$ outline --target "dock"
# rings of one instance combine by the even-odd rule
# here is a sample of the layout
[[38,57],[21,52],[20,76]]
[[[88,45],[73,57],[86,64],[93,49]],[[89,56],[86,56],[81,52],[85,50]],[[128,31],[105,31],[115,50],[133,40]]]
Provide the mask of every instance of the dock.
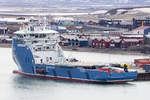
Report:
[[138,73],[137,79],[134,81],[150,81],[150,72],[146,73]]

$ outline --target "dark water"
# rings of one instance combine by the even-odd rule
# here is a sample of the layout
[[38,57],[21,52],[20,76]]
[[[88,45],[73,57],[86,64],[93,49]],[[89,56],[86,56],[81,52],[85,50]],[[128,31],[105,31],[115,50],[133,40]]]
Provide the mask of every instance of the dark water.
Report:
[[25,77],[13,74],[12,71],[18,67],[14,64],[14,63],[11,57],[11,49],[8,49],[0,48],[0,63],[1,67],[0,72],[0,100],[132,100],[130,99],[137,100],[149,100],[150,82],[132,82],[125,84],[121,84],[117,85],[113,84],[88,84],[84,83],[66,82],[62,81],[44,80],[42,79]]

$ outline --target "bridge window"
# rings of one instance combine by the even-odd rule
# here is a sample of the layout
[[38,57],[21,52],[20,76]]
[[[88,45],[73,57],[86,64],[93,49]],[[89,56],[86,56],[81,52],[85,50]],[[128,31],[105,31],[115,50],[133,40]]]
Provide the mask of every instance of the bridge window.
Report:
[[35,37],[35,35],[34,34],[30,34],[30,37]]
[[38,36],[39,35],[35,34],[35,38],[38,38]]
[[46,36],[46,34],[41,34],[40,33],[39,38],[45,38]]
[[23,35],[19,34],[17,34],[18,39],[19,38],[23,38]]
[[32,41],[32,43],[38,43],[38,41]]
[[23,36],[25,37],[28,36],[24,34]]
[[50,60],[52,60],[52,57],[50,57]]
[[46,47],[47,50],[51,48],[50,47]]

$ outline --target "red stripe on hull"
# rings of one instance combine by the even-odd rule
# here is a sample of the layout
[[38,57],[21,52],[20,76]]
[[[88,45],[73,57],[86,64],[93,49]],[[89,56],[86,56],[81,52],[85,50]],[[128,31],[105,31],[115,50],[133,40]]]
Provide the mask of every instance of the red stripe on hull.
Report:
[[14,69],[13,73],[18,74],[24,76],[34,77],[39,78],[51,79],[56,80],[63,80],[67,81],[78,82],[91,83],[99,83],[104,84],[102,83],[111,84],[123,84],[127,82],[128,81],[120,81],[108,82],[98,81],[86,80],[74,79],[68,78],[64,78],[60,77],[50,76],[38,75],[25,73],[15,70]]

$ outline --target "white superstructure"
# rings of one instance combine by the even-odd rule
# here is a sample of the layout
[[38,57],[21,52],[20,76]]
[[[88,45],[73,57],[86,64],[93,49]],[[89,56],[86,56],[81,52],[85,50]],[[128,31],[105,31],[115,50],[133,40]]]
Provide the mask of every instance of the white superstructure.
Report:
[[42,24],[42,25],[37,22],[37,23],[34,22],[33,24],[32,22],[28,25],[23,25],[23,26],[19,31],[15,32],[17,38],[23,39],[24,45],[27,45],[30,49],[32,52],[34,58],[35,64],[47,64],[54,65],[58,64],[62,65],[65,64],[66,58],[64,56],[63,52],[61,48],[58,44],[57,38],[58,34],[58,32],[50,29],[50,28],[45,25],[47,24]]

